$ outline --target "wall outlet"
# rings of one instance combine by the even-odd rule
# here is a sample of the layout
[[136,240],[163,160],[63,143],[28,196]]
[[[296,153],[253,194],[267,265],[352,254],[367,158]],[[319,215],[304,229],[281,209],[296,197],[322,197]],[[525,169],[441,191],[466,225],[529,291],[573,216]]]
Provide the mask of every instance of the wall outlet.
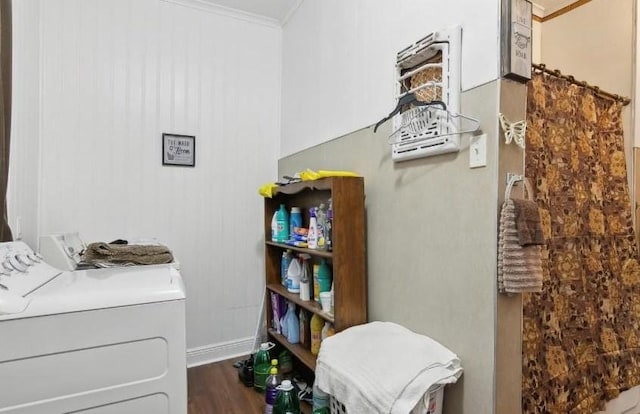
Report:
[[487,164],[487,137],[485,133],[481,135],[471,137],[471,141],[469,149],[469,167],[474,168],[485,167]]

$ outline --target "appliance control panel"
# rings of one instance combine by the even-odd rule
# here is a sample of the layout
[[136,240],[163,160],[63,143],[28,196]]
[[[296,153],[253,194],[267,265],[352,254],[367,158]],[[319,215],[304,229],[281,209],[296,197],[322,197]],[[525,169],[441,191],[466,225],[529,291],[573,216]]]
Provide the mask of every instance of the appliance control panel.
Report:
[[[11,296],[25,297],[63,272],[53,267],[43,261],[41,257],[32,250],[26,243],[19,241],[10,242],[0,243],[0,293],[6,298],[8,298],[7,293]],[[0,296],[0,309],[2,300]],[[3,313],[1,308],[0,313]]]

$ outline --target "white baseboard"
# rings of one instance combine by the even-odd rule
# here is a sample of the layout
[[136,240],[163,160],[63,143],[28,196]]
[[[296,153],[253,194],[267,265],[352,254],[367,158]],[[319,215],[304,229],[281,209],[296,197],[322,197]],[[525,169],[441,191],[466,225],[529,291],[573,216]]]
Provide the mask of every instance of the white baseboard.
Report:
[[236,357],[250,354],[253,351],[254,337],[248,337],[237,340],[215,344],[189,349],[187,351],[187,367],[193,367],[220,361]]

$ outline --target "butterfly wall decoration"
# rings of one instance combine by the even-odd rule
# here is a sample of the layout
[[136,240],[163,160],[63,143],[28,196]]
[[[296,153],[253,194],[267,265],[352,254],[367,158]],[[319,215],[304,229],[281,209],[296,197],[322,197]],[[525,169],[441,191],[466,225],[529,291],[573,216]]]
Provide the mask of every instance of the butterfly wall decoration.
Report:
[[527,122],[524,120],[519,121],[511,123],[501,112],[499,116],[500,123],[505,136],[505,140],[506,144],[510,144],[513,140],[517,145],[523,149],[525,148],[525,141]]

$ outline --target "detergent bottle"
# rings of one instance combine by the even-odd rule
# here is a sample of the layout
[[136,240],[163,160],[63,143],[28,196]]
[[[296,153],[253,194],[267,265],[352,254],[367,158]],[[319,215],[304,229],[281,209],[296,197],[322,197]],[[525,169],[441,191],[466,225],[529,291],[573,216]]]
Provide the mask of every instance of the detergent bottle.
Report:
[[283,380],[280,386],[277,387],[278,392],[274,408],[273,414],[301,414],[298,397],[290,380]]
[[300,259],[302,263],[302,273],[300,279],[300,300],[307,301],[311,300],[312,292],[312,275],[310,270],[309,265],[310,256],[306,254],[301,254]]
[[265,402],[266,403],[265,410],[265,414],[273,414],[273,411],[278,392],[277,388],[280,384],[280,378],[278,374],[278,369],[272,366],[270,370],[270,374],[266,381]]
[[254,357],[254,389],[259,392],[265,392],[265,387],[266,379],[269,374],[270,365],[271,361],[269,351],[273,346],[269,343],[262,343],[258,351]]
[[317,244],[317,240],[318,232],[316,214],[316,209],[312,207],[309,211],[310,217],[310,222],[307,237],[307,245],[309,249],[317,249],[318,245]]
[[300,293],[300,285],[302,272],[302,268],[300,262],[297,258],[293,258],[288,268],[287,273],[287,290],[292,293]]
[[310,323],[311,339],[311,354],[318,355],[320,348],[322,331],[324,326],[324,322],[322,318],[318,315],[314,314],[311,319]]
[[319,293],[326,292],[330,292],[332,284],[332,279],[331,268],[323,258],[318,269],[317,275],[318,287],[318,301],[319,299]]
[[295,304],[289,301],[287,314],[285,315],[286,335],[287,340],[292,344],[296,344],[300,342],[300,329],[299,320],[296,314]]
[[285,243],[289,238],[289,215],[284,204],[281,204],[279,209],[276,213],[276,227],[277,225],[276,234],[276,241],[280,243]]
[[289,266],[293,258],[293,254],[292,254],[291,250],[287,250],[282,254],[281,263],[281,284],[286,287],[287,287],[287,274]]

